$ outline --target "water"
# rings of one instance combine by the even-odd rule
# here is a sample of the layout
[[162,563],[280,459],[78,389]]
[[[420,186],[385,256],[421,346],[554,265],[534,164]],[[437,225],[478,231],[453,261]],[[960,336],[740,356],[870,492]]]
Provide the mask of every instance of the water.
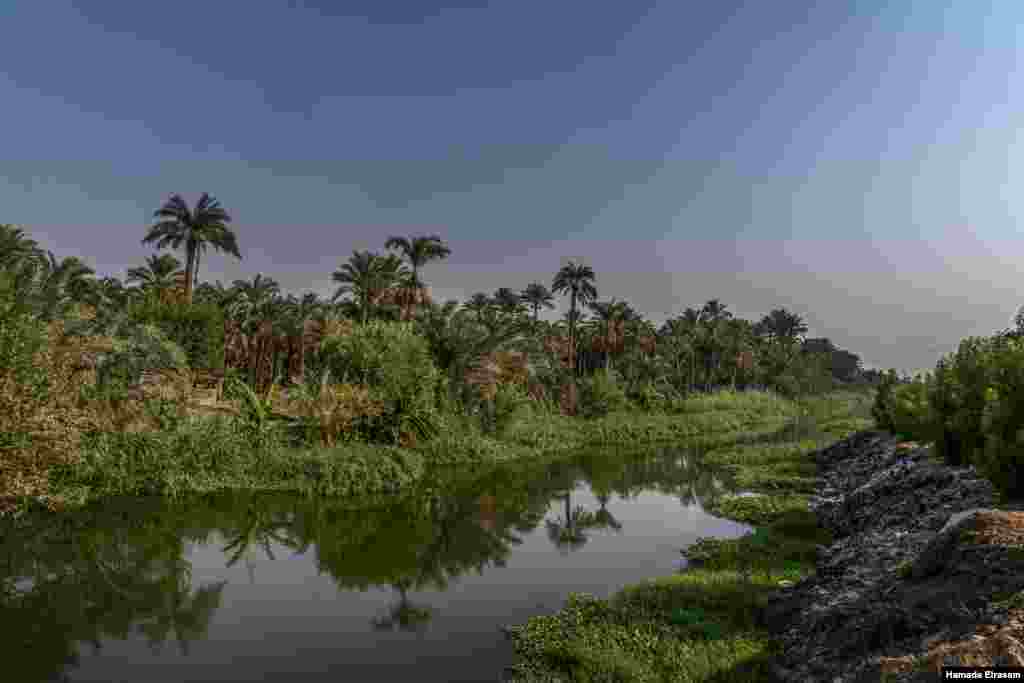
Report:
[[701,466],[698,452],[661,448],[644,454],[597,453],[563,464],[508,466],[484,473],[440,474],[413,497],[370,506],[289,495],[220,495],[176,503],[157,500],[114,501],[75,516],[49,518],[3,530],[0,540],[0,641],[11,651],[4,657],[5,681],[331,681],[498,681],[514,654],[500,627],[558,610],[571,591],[607,596],[625,585],[678,571],[683,561],[678,551],[700,536],[738,537],[750,527],[705,514],[702,504],[733,489],[726,478]]

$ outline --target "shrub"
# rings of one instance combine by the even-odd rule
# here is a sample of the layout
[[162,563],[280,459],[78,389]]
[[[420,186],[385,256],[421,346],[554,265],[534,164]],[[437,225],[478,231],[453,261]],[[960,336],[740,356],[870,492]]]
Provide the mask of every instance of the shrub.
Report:
[[364,434],[372,421],[380,416],[384,409],[384,404],[366,386],[349,384],[328,384],[326,372],[320,383],[310,383],[291,389],[282,406],[282,411],[291,416],[298,417],[305,443],[312,445],[318,443],[329,448],[340,441],[351,441]]
[[498,383],[496,388],[493,399],[485,403],[482,415],[483,428],[486,433],[502,435],[516,422],[529,412],[531,400],[520,384],[516,383]]
[[893,390],[891,405],[891,413],[892,431],[909,439],[924,441],[932,440],[934,432],[934,419],[929,402],[929,380],[916,380],[908,384],[898,386]]
[[959,435],[954,426],[954,420],[959,407],[959,391],[952,369],[952,359],[944,358],[938,361],[929,387],[928,398],[933,421],[936,454],[941,457],[946,464],[955,467],[963,464]]
[[628,405],[628,399],[623,389],[614,378],[614,376],[604,372],[598,372],[593,376],[582,380],[579,384],[579,400],[578,409],[580,414],[588,418],[600,417],[626,409]]
[[665,392],[659,391],[652,381],[646,381],[639,386],[634,395],[630,397],[637,407],[648,412],[664,412],[669,406],[670,398]]
[[1017,341],[1009,341],[1004,345],[995,350],[991,357],[988,377],[992,385],[986,393],[986,402],[982,423],[985,436],[984,452],[978,459],[979,468],[1003,494],[1013,498],[1024,498],[1024,343]]
[[871,409],[871,414],[875,421],[878,428],[887,431],[895,431],[894,414],[894,392],[899,383],[899,379],[895,369],[891,369],[881,375],[874,402]]
[[0,276],[0,433],[10,435],[22,429],[49,398],[50,384],[47,369],[37,362],[39,355],[47,348],[47,334],[45,326],[33,319],[27,307],[18,296],[8,278]]
[[212,303],[202,303],[187,305],[180,303],[164,303],[154,297],[147,297],[131,306],[128,318],[140,325],[153,324],[185,352],[189,366],[195,368],[223,368],[224,348],[224,315],[220,308]]
[[957,433],[960,449],[959,459],[963,462],[974,462],[984,449],[985,439],[983,421],[988,391],[991,385],[992,363],[992,354],[995,349],[992,340],[981,338],[967,338],[961,342],[954,357],[953,374],[958,393],[957,408],[951,419],[953,430]]
[[382,412],[374,421],[373,437],[394,442],[419,438],[428,439],[435,435],[439,425],[436,404],[436,393],[440,377],[425,339],[414,332],[411,324],[374,321],[357,327],[349,335],[327,339],[321,346],[319,359],[335,379],[368,387],[384,405]]
[[114,341],[114,350],[110,353],[103,354],[97,365],[98,380],[101,385],[109,383],[134,384],[139,382],[142,372],[148,370],[171,369],[187,369],[188,361],[185,352],[156,326],[151,324],[132,326],[119,338]]

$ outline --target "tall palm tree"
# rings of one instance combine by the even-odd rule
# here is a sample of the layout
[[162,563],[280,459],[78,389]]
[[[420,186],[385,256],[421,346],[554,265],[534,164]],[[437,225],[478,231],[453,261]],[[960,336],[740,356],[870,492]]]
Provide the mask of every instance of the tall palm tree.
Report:
[[624,325],[627,314],[628,304],[614,299],[604,302],[592,301],[588,306],[594,314],[600,341],[605,354],[605,365],[606,375],[611,373],[611,354],[613,349],[619,347],[624,330]]
[[720,339],[725,323],[733,317],[732,313],[727,310],[727,306],[716,299],[710,299],[702,308],[700,312],[700,320],[706,330],[707,352],[705,364],[707,375],[707,389],[710,390],[713,380],[712,371],[718,372],[721,359],[721,344]]
[[537,324],[539,317],[539,310],[542,306],[548,309],[555,309],[554,298],[550,291],[543,284],[534,282],[528,285],[520,294],[521,300],[532,309],[534,323]]
[[172,254],[166,254],[158,255],[154,254],[147,259],[144,266],[127,269],[126,274],[126,281],[130,283],[139,283],[141,290],[152,291],[162,294],[174,288],[182,278],[181,262]]
[[193,289],[197,281],[200,255],[210,246],[241,259],[236,234],[228,226],[232,219],[218,201],[207,193],[203,193],[194,208],[190,208],[184,199],[175,193],[153,214],[157,221],[148,231],[141,243],[155,243],[158,250],[168,247],[176,249],[184,246],[186,258],[185,277],[185,303],[191,304]]
[[422,288],[423,284],[419,277],[419,270],[429,261],[447,258],[451,254],[451,250],[437,234],[427,236],[411,236],[407,238],[395,236],[389,237],[385,243],[385,249],[399,249],[412,267],[412,285],[417,288]]
[[575,335],[577,304],[585,305],[597,298],[597,291],[594,285],[595,273],[590,266],[570,261],[556,273],[550,290],[555,294],[570,294],[569,330],[570,364],[570,370],[575,369]]

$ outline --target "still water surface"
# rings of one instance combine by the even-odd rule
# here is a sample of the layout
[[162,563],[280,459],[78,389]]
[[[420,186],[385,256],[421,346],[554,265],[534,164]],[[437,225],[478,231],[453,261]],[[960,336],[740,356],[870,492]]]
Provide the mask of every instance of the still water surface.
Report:
[[74,516],[49,518],[3,531],[0,540],[0,641],[13,648],[0,678],[7,681],[374,681],[498,681],[514,656],[501,627],[557,610],[571,591],[607,596],[626,584],[678,571],[683,563],[679,551],[700,536],[738,537],[750,527],[705,514],[702,504],[733,489],[725,476],[702,467],[696,450],[663,447],[638,454],[599,451],[566,463],[506,466],[485,472],[437,475],[413,497],[370,506],[290,495],[219,495],[176,503],[157,500],[116,501]]

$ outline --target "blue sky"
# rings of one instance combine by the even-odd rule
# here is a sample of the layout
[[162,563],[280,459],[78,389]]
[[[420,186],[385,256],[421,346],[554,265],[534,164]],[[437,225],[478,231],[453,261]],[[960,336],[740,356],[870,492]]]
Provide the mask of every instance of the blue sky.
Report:
[[356,249],[381,249],[388,234],[441,233],[454,255],[423,272],[438,299],[549,280],[567,258],[582,258],[595,268],[600,296],[625,298],[656,322],[715,297],[748,319],[782,305],[805,316],[812,331],[860,354],[869,366],[928,367],[963,337],[1005,328],[1023,301],[1021,216],[1020,40],[1024,6],[1010,0],[864,2],[606,2],[510,0],[293,2],[0,2],[0,221],[20,224],[59,256],[80,255],[104,274],[120,275],[151,253],[139,243],[154,209],[173,191],[193,200],[206,190],[232,212],[245,260],[205,257],[201,277],[227,281],[264,272],[294,291],[332,292],[329,274]]

